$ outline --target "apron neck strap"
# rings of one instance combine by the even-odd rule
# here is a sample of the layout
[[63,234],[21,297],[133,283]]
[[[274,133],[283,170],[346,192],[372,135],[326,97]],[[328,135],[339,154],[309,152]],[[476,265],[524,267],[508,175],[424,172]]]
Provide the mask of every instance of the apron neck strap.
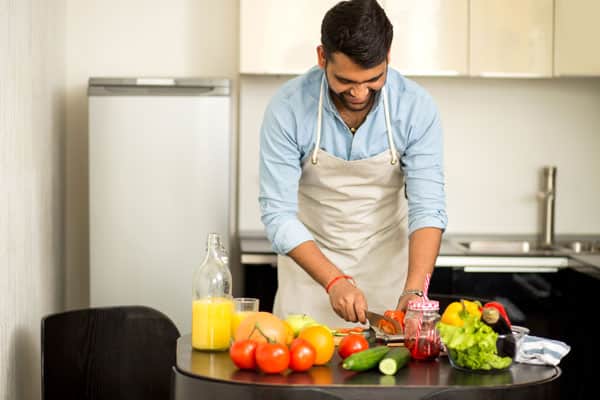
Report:
[[311,156],[311,160],[312,164],[317,165],[317,157],[318,151],[320,147],[321,131],[322,125],[322,119],[323,97],[323,92],[325,77],[325,71],[321,81],[318,107],[317,126],[315,146]]
[[[318,161],[318,152],[320,148],[321,133],[322,127],[322,116],[325,75],[325,71],[321,81],[318,107],[317,126],[315,146],[311,155],[311,160],[312,164],[316,165]],[[384,112],[389,149],[391,156],[391,164],[395,165],[398,161],[397,153],[395,149],[392,132],[389,112],[386,87],[384,86],[382,89]]]
[[382,89],[383,102],[386,127],[389,146],[389,148],[391,155],[391,164],[394,165],[398,162],[397,153],[395,149],[395,145],[393,139],[389,110],[387,96],[387,89],[385,85]]

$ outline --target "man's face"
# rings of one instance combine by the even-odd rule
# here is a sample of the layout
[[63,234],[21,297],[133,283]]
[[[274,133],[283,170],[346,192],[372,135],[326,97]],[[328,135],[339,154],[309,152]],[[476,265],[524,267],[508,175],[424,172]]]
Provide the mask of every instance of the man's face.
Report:
[[333,53],[328,61],[321,45],[317,50],[318,52],[319,64],[325,71],[330,90],[334,96],[338,99],[342,106],[351,111],[361,111],[371,106],[373,98],[378,91],[382,88],[385,83],[387,68],[387,60],[376,66],[371,68],[365,69],[352,61],[349,57],[340,52]]

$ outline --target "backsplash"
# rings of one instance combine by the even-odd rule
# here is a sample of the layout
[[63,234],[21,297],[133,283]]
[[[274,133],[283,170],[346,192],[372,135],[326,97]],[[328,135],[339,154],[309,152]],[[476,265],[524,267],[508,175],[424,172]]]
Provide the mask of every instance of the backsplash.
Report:
[[[557,165],[556,233],[600,233],[600,88],[600,78],[574,79],[524,79],[420,78],[415,79],[433,95],[440,110],[445,136],[445,164],[447,188],[448,233],[536,233],[540,230],[539,213],[541,202],[536,195],[541,187],[541,172],[544,165]],[[263,230],[258,205],[258,164],[259,132],[263,111],[272,94],[290,77],[242,76],[240,80],[240,193],[239,230]]]

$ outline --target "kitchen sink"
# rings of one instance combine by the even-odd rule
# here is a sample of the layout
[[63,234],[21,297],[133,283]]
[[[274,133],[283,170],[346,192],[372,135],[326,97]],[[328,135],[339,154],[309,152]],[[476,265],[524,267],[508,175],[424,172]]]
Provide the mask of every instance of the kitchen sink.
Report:
[[534,241],[520,240],[474,240],[472,241],[462,241],[457,243],[462,247],[470,252],[485,254],[521,254],[554,252],[571,254],[574,253],[579,253],[583,254],[596,253],[600,254],[600,240],[579,240],[559,241],[553,246],[545,246]]
[[505,253],[512,254],[529,253],[538,250],[555,250],[551,248],[541,248],[537,243],[533,243],[529,241],[515,240],[473,240],[475,241],[459,242],[460,246],[472,252],[479,253]]
[[563,242],[562,245],[566,248],[568,252],[575,253],[590,254],[588,253],[596,254],[600,254],[600,240],[572,240],[574,241]]

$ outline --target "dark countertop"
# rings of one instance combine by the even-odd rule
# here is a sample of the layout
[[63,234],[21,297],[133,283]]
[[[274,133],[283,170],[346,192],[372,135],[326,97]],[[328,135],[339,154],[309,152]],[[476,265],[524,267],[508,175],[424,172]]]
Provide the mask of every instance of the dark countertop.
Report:
[[[524,241],[536,244],[538,238],[534,235],[480,234],[445,234],[443,238],[438,259],[436,266],[447,267],[453,267],[464,264],[468,265],[471,261],[478,265],[486,265],[497,264],[501,266],[511,265],[528,266],[538,265],[550,268],[561,268],[568,267],[590,276],[600,279],[600,253],[576,253],[568,249],[554,250],[533,249],[527,252],[482,252],[472,251],[462,244],[474,241]],[[242,264],[248,265],[255,264],[269,264],[276,265],[276,256],[263,231],[245,231],[240,233],[240,245]],[[556,242],[566,243],[572,241],[591,241],[600,242],[600,235],[593,234],[587,235],[567,234],[563,235],[556,235]]]
[[316,366],[303,373],[292,373],[268,375],[252,371],[241,371],[234,366],[227,352],[202,352],[191,350],[190,335],[184,335],[177,341],[177,350],[176,371],[180,376],[175,377],[175,399],[187,399],[209,390],[218,391],[220,399],[237,398],[244,395],[258,395],[260,391],[269,388],[275,390],[286,390],[304,388],[323,390],[343,398],[355,399],[372,398],[419,398],[436,393],[458,390],[462,392],[480,393],[483,398],[503,398],[510,392],[512,398],[547,398],[551,393],[552,384],[561,374],[559,367],[545,366],[537,366],[515,363],[506,371],[488,374],[463,372],[451,367],[446,356],[441,356],[437,361],[421,362],[412,361],[394,376],[385,376],[376,371],[371,371],[359,373],[345,370],[340,366],[341,360],[336,353],[330,362],[322,366]]

